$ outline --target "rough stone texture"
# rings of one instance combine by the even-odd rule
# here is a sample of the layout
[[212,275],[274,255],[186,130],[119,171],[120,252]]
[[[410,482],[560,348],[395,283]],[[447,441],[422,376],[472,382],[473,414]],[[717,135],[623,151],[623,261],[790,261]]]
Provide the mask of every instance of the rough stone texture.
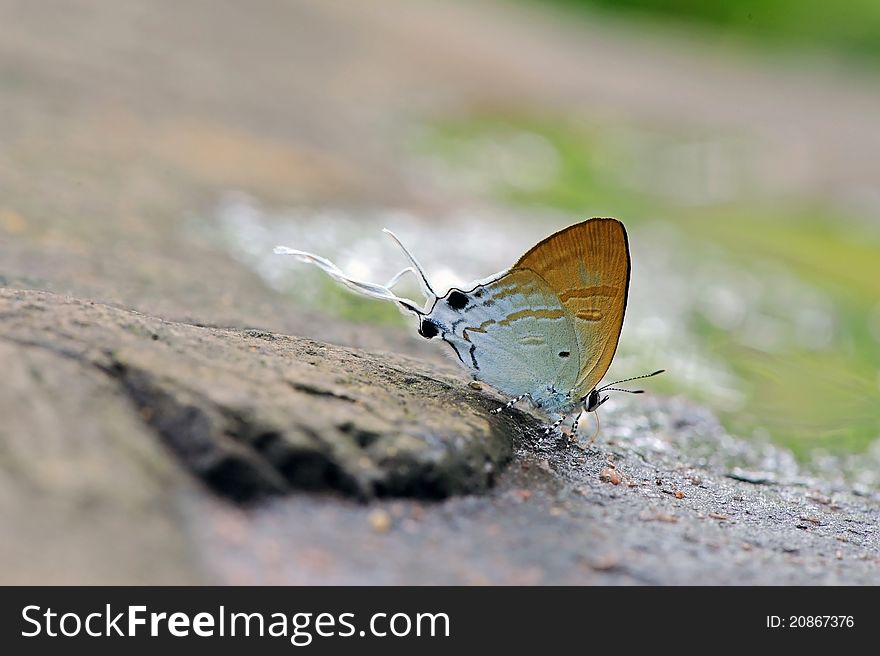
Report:
[[0,340],[60,357],[78,365],[92,378],[98,372],[117,385],[118,391],[186,466],[215,491],[234,500],[245,501],[291,489],[333,489],[364,498],[380,495],[439,497],[486,489],[511,451],[509,421],[488,414],[490,400],[467,387],[467,380],[435,373],[416,362],[392,355],[375,355],[303,339],[254,330],[220,330],[169,322],[97,304],[40,292],[0,291]]
[[166,455],[119,388],[103,374],[55,351],[10,340],[0,337],[0,366],[4,375],[0,390],[0,520],[4,536],[0,543],[0,580],[3,584],[66,583],[192,583],[204,581],[200,559],[178,530],[182,522],[180,496],[193,492],[191,480]]

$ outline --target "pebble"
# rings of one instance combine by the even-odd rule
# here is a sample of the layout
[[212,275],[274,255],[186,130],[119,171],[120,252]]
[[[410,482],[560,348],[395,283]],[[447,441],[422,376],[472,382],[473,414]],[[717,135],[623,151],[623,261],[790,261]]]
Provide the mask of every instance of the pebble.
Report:
[[386,533],[392,528],[392,519],[390,515],[387,511],[381,509],[377,509],[370,512],[368,516],[368,521],[373,530],[379,533]]
[[615,485],[619,485],[622,479],[620,475],[615,468],[607,467],[601,470],[599,475],[600,481],[611,483]]

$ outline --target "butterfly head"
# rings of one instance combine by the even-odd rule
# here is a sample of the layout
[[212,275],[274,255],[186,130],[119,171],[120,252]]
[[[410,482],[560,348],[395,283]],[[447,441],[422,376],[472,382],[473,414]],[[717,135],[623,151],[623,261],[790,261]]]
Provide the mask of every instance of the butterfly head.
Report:
[[609,399],[608,395],[602,396],[601,393],[605,391],[623,392],[633,394],[642,394],[645,390],[630,390],[613,387],[621,383],[652,377],[665,372],[666,371],[661,369],[651,373],[614,382],[599,388],[595,388],[586,396],[581,399],[585,407],[587,412],[593,412],[597,409]]
[[430,310],[424,313],[419,313],[419,334],[428,339],[451,332],[455,324],[459,323],[472,302],[468,294],[458,289],[452,288],[444,296],[435,300]]
[[585,399],[586,412],[594,412],[609,399],[608,395],[601,397],[599,389],[593,389]]

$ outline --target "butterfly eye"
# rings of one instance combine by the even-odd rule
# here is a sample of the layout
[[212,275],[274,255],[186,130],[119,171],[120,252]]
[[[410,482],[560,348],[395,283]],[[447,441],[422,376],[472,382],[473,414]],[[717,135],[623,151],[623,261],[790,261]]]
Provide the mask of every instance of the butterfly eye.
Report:
[[460,291],[454,290],[448,294],[447,302],[452,309],[456,310],[460,310],[466,307],[468,303],[468,297]]
[[437,325],[432,321],[427,319],[420,322],[420,326],[418,331],[420,335],[428,339],[435,337],[439,332]]

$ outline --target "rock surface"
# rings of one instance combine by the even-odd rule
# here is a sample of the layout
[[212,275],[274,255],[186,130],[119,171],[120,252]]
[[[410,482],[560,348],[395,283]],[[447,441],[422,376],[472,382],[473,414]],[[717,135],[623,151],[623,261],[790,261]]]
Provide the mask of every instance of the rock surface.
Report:
[[[877,583],[880,579],[880,501],[875,494],[805,477],[784,451],[731,439],[708,412],[684,402],[657,400],[611,407],[598,445],[541,439],[540,420],[520,411],[496,417],[487,413],[499,399],[434,363],[347,348],[261,331],[197,327],[46,292],[0,289],[0,350],[7,380],[0,390],[3,519],[15,537],[2,543],[2,581],[297,583],[780,583]],[[365,503],[374,497],[410,497]]]
[[193,583],[203,581],[199,556],[180,529],[183,521],[179,499],[196,491],[191,481],[171,460],[113,381],[97,370],[82,365],[61,353],[0,338],[0,365],[4,374],[0,390],[0,519],[5,537],[0,541],[0,584],[74,583]]
[[511,457],[510,421],[489,414],[490,400],[467,387],[466,379],[440,375],[412,360],[388,354],[378,355],[258,330],[225,330],[174,323],[98,304],[39,292],[0,291],[0,340],[39,354],[38,359],[60,358],[81,369],[88,379],[104,374],[103,385],[113,385],[144,423],[137,428],[154,431],[188,469],[217,493],[241,502],[292,489],[333,489],[359,497],[398,496],[442,497],[487,489],[500,465]]

